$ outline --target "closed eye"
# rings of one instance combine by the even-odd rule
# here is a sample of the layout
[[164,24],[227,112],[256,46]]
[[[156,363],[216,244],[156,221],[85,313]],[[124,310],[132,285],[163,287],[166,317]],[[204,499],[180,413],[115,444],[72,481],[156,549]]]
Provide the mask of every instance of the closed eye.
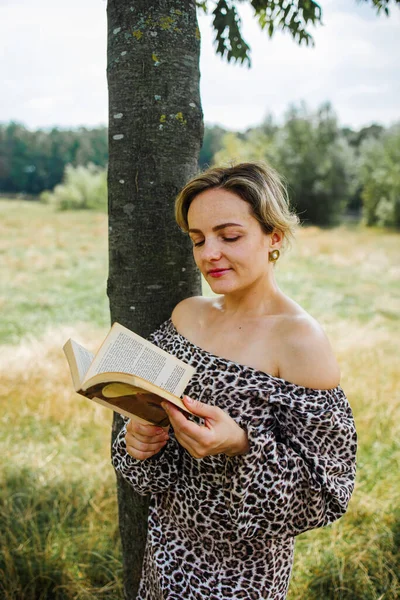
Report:
[[[237,236],[237,237],[231,238],[223,237],[223,239],[222,237],[223,241],[230,243],[228,242],[233,242],[237,241],[240,237],[241,236]],[[192,244],[195,246],[193,247],[197,247],[200,246],[204,244],[204,239],[203,241]]]

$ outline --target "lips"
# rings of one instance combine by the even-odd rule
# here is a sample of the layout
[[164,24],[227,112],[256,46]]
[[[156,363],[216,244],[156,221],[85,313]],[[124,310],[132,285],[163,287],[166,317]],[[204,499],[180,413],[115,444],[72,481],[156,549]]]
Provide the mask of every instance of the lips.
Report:
[[231,269],[228,268],[224,269],[215,269],[208,271],[208,273],[210,276],[217,277],[222,276],[222,275],[230,270]]

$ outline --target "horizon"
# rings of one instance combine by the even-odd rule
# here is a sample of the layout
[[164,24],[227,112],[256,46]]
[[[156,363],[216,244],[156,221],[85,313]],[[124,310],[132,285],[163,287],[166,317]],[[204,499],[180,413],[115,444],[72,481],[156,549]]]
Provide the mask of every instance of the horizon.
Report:
[[[44,126],[32,127],[21,121],[15,120],[10,120],[6,122],[0,120],[0,127],[13,124],[24,127],[27,130],[32,132],[37,131],[50,132],[56,129],[60,131],[77,131],[81,129],[91,130],[104,128],[108,129],[108,123],[101,123],[89,125],[87,124],[81,124],[70,126],[57,124]],[[338,128],[342,130],[349,129],[355,132],[375,126],[381,127],[384,129],[389,129],[400,123],[400,116],[399,119],[391,123],[386,124],[376,121],[371,121],[365,124],[362,124],[356,127],[352,127],[347,125],[343,125],[338,118],[337,119]],[[208,122],[204,120],[204,127],[211,128],[218,127],[228,132],[237,133],[244,133],[263,126],[264,121],[247,127],[243,129],[234,129],[224,126],[219,123]],[[284,120],[272,120],[272,124],[282,128]],[[336,117],[337,115],[333,107],[332,107]]]
[[[211,16],[197,12],[201,34],[200,87],[205,123],[232,131],[242,132],[261,124],[269,113],[278,124],[290,105],[299,105],[303,99],[311,111],[329,100],[334,108],[340,126],[357,130],[375,123],[387,127],[400,120],[398,62],[400,51],[400,11],[397,5],[392,7],[390,17],[378,16],[372,6],[352,0],[319,0],[323,11],[323,25],[316,28],[310,27],[316,47],[299,46],[286,34],[279,32],[271,39],[261,31],[249,5],[238,5],[242,23],[242,34],[251,47],[252,67],[227,62],[216,55]],[[15,121],[32,130],[52,128],[73,129],[105,126],[108,118],[108,101],[106,75],[106,2],[102,0],[72,0],[62,6],[50,0],[42,0],[38,6],[27,0],[3,0],[0,6],[0,32],[5,50],[5,58],[0,65],[0,76],[3,83],[3,93],[0,98],[1,122]]]

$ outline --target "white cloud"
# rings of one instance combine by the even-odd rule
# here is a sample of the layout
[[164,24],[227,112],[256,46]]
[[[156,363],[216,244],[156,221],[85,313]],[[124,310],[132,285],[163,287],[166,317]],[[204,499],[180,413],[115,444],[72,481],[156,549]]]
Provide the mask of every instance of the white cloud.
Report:
[[[242,6],[244,36],[252,47],[253,68],[227,64],[214,54],[210,17],[200,17],[202,37],[201,78],[202,103],[206,122],[219,123],[231,129],[241,129],[260,123],[268,112],[280,119],[290,103],[299,103],[304,99],[312,109],[327,100],[331,101],[342,123],[357,127],[375,121],[387,124],[400,119],[399,97],[398,58],[400,54],[400,11],[395,7],[390,18],[376,17],[372,7],[356,4],[355,0],[323,0],[325,26],[314,30],[315,48],[297,47],[289,36],[278,33],[272,41],[259,29],[249,8]],[[53,0],[15,0],[7,2],[2,0],[0,4],[0,36],[5,54],[0,66],[0,78],[3,90],[0,99],[0,120],[4,122],[12,119],[21,121],[31,127],[58,125],[63,126],[96,125],[107,120],[106,54],[106,0],[70,0],[61,4]]]
[[102,0],[69,0],[63,3],[47,0],[34,1],[20,0],[0,5],[0,36],[7,55],[1,65],[0,77],[3,82],[3,90],[0,100],[0,121],[19,120],[31,127],[58,125],[64,126],[95,125],[107,120],[106,57],[106,2]]
[[331,101],[342,123],[357,127],[375,121],[388,124],[400,118],[399,96],[398,59],[400,52],[400,11],[395,7],[390,18],[376,17],[371,7],[358,5],[350,0],[326,0],[322,3],[324,10],[324,26],[314,30],[315,48],[296,46],[288,35],[277,34],[271,41],[259,28],[248,7],[242,9],[244,37],[251,46],[253,67],[250,72],[244,67],[228,67],[213,55],[211,32],[205,25],[206,18],[202,17],[202,100],[206,120],[234,128],[244,128],[261,122],[266,113],[271,113],[280,119],[290,103],[298,104],[304,99],[312,109],[325,101]]

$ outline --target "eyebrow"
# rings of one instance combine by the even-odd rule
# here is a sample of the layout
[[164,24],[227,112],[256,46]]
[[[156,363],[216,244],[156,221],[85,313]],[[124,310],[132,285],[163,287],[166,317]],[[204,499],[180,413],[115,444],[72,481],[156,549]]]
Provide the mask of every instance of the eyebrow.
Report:
[[[212,228],[212,231],[218,231],[227,227],[233,226],[244,227],[240,224],[236,223],[223,223]],[[190,229],[189,228],[188,233],[202,233],[202,231],[198,229]]]

